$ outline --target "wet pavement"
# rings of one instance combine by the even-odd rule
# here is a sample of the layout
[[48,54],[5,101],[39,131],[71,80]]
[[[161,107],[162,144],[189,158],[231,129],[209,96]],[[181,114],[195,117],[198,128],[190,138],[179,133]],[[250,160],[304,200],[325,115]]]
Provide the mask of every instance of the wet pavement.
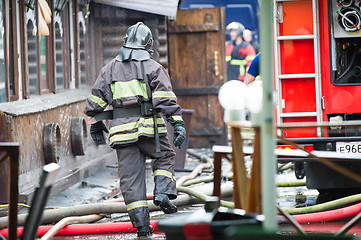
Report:
[[[108,199],[121,197],[119,189],[119,182],[117,174],[116,159],[113,164],[98,172],[92,176],[80,182],[58,195],[50,198],[47,203],[47,206],[56,207],[62,207],[90,203],[101,202]],[[282,188],[277,188],[277,202],[283,209],[308,206],[316,205],[318,190],[311,190],[304,187],[284,187]],[[120,233],[118,234],[90,235],[82,236],[57,236],[52,239],[64,239],[137,239],[135,233]],[[337,232],[345,223],[323,223],[318,224],[306,224],[301,226],[308,232]],[[184,169],[178,169],[175,174],[177,179],[190,173],[201,161],[191,156],[187,155],[187,161],[185,162]],[[292,169],[289,169],[277,175],[276,182],[287,182],[306,181],[304,180],[297,180]],[[112,214],[97,222],[128,222],[129,218],[127,213]],[[154,186],[151,168],[151,161],[147,160],[147,192],[151,194]],[[186,212],[191,212],[205,206],[202,204],[192,204],[191,206],[179,207],[179,213]],[[151,220],[158,220],[169,216],[160,211],[154,211],[150,213],[151,215]],[[281,232],[292,233],[297,232],[288,224],[281,224],[279,228]],[[229,163],[226,160],[222,167],[223,174],[227,174],[231,168]],[[349,231],[361,237],[361,226],[358,225]],[[212,152],[208,149],[197,149],[201,153],[212,157]],[[155,233],[152,239],[165,239],[164,233]],[[202,188],[213,188],[212,183],[202,184]],[[211,176],[210,171],[199,174],[200,177]],[[250,161],[247,161],[247,166],[250,166]]]
[[[52,239],[57,240],[72,240],[76,239],[89,240],[100,240],[98,239],[107,240],[133,240],[138,239],[137,236],[137,234],[133,233],[120,233],[118,234],[110,234],[94,235],[74,236],[76,237],[68,236],[57,236],[52,238]],[[153,240],[161,240],[166,239],[164,233],[154,233],[152,237]]]

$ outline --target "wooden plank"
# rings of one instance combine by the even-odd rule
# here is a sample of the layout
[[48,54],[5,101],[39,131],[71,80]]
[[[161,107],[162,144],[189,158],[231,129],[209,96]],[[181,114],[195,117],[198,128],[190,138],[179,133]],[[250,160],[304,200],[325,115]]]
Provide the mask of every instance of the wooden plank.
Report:
[[261,148],[260,150],[261,138],[260,130],[259,126],[254,128],[255,133],[254,146],[254,152],[252,158],[251,178],[250,179],[248,189],[248,204],[247,211],[250,212],[262,214],[262,200],[261,193],[262,195],[261,180]]
[[17,240],[17,219],[18,205],[17,207],[18,199],[18,186],[19,164],[19,148],[20,144],[16,142],[0,142],[0,151],[6,151],[9,157],[8,172],[8,193],[9,213],[8,217],[9,235],[8,240]]
[[[71,73],[70,75],[71,70],[70,51],[66,49],[70,49],[70,28],[68,27],[64,27],[63,30],[62,45],[63,49],[62,54],[63,52],[63,57],[62,61],[63,67],[64,87],[67,90],[70,86]],[[69,4],[66,4],[66,5],[64,9],[60,14],[62,19],[62,25],[64,26],[69,26]]]
[[232,163],[233,171],[234,193],[234,197],[233,195],[234,200],[235,208],[243,209],[247,208],[246,204],[247,198],[247,186],[248,182],[247,175],[244,158],[244,154],[242,150],[243,148],[243,143],[241,137],[241,133],[240,128],[236,128],[232,127],[231,129],[232,143]]
[[8,219],[9,217],[8,223],[9,221],[9,240],[13,240],[17,239],[17,221],[18,205],[17,207],[18,199],[18,192],[19,158],[19,145],[17,142],[17,146],[11,148],[11,151],[9,151],[10,159],[9,158],[10,164],[9,163],[8,190],[9,213]]
[[190,130],[192,136],[221,136],[223,132],[222,129],[216,128],[212,127],[214,128],[209,127],[211,128],[192,128],[191,131]]
[[10,96],[10,101],[15,101],[19,99],[19,73],[18,75],[19,69],[18,59],[17,38],[17,17],[16,6],[17,2],[15,1],[9,1],[10,7],[10,19],[11,23],[10,29],[8,28],[11,34],[10,44],[12,48],[11,49],[11,60],[13,60],[9,62],[11,74],[11,78],[7,78],[12,82],[13,86],[13,90],[11,94],[9,94]]
[[209,86],[207,83],[207,60],[204,55],[207,47],[205,34],[197,33],[195,34],[170,34],[169,37],[169,56],[170,72],[172,83],[174,89],[188,88],[203,87]]
[[220,87],[200,87],[196,88],[185,88],[175,89],[173,90],[176,95],[179,96],[184,96],[203,95],[214,95],[218,96],[218,94]]
[[[95,75],[97,76],[101,70],[104,64],[103,59],[103,45],[99,43],[102,43],[103,35],[102,37],[103,32],[102,27],[103,29],[101,18],[95,18],[94,21],[94,29],[97,29],[97,31],[94,31],[94,44],[96,44],[96,46],[94,46],[94,50],[95,68]],[[100,12],[101,10],[101,8],[95,8],[95,12]]]
[[219,199],[220,201],[221,197],[221,173],[222,159],[223,153],[221,152],[214,152],[214,179],[213,192],[213,196],[217,196]]
[[[49,31],[49,35],[46,39],[46,45],[47,53],[46,59],[47,57],[47,76],[48,88],[50,92],[55,93],[56,87],[56,56],[55,27],[54,14],[52,14],[51,19],[51,24],[48,25]],[[52,12],[54,12],[54,4],[50,3],[49,6],[50,7]]]
[[[7,185],[8,181],[8,174],[9,174],[7,170],[8,168],[8,161],[2,161],[1,162],[2,158],[0,158],[0,182],[3,184],[0,184],[0,192],[4,194],[0,194],[0,204],[2,204],[7,203],[8,199]],[[5,114],[1,113],[0,116],[0,142],[7,142],[10,138],[10,128],[8,128],[8,123]],[[2,156],[7,155],[6,152],[2,151],[0,153]]]
[[168,26],[168,32],[171,33],[181,33],[198,32],[202,32],[217,31],[221,30],[219,28],[219,24],[217,23],[209,23],[205,24],[200,24],[182,25],[176,25],[172,24]]

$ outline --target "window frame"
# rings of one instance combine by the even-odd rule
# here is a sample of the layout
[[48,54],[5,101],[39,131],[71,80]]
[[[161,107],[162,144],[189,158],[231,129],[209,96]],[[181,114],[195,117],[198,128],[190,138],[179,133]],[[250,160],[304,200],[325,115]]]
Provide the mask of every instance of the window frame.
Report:
[[20,32],[20,39],[24,39],[24,42],[27,44],[23,44],[20,46],[21,52],[20,51],[21,57],[22,60],[23,58],[21,69],[22,73],[22,90],[23,88],[22,95],[23,99],[25,99],[29,98],[30,92],[28,87],[29,83],[29,77],[27,73],[28,69],[28,59],[27,61],[28,43],[27,45],[28,40],[26,32],[27,19],[26,18],[26,8],[25,3],[21,0],[20,0],[19,4],[19,8]]
[[[41,80],[41,65],[40,52],[39,15],[40,14],[38,0],[35,0],[34,6],[36,26],[36,48],[37,94],[30,94],[29,61],[28,57],[29,53],[28,44],[22,44],[19,46],[20,52],[18,52],[18,38],[27,43],[28,41],[27,30],[27,7],[24,0],[13,1],[1,0],[3,4],[4,44],[5,78],[5,84],[6,102],[10,102],[19,100],[19,98],[26,99],[33,97],[57,92],[56,71],[56,37],[54,15],[61,14],[63,32],[62,39],[62,50],[63,56],[62,60],[64,79],[64,88],[58,90],[63,91],[71,88],[72,74],[72,61],[75,67],[74,77],[75,89],[83,88],[81,81],[81,63],[77,60],[80,60],[80,49],[79,18],[78,14],[80,10],[79,4],[79,0],[69,0],[64,9],[59,13],[55,12],[54,2],[57,0],[46,0],[52,12],[51,22],[48,26],[49,30],[49,36],[45,36],[46,38],[45,44],[46,50],[46,76],[45,80]],[[84,43],[86,64],[85,68],[86,76],[86,84],[89,85],[88,63],[90,62],[89,55],[89,43],[88,32],[86,30]],[[17,23],[20,28],[19,35],[17,31]],[[74,57],[70,51],[72,47],[74,50]],[[22,59],[19,66],[18,57]],[[87,18],[84,25],[88,26]],[[23,91],[20,93],[20,86]],[[73,41],[70,40],[73,36]],[[43,81],[46,81],[45,85]]]
[[[15,101],[19,99],[19,93],[18,62],[17,58],[14,57],[18,55],[17,46],[17,41],[14,41],[14,39],[17,39],[17,33],[16,29],[17,29],[16,5],[17,5],[16,1],[7,1],[3,1],[3,5],[5,8],[5,16],[4,20],[5,24],[4,35],[5,33],[5,39],[4,44],[6,51],[4,52],[6,61],[5,64],[5,74],[6,82],[5,80],[6,91],[6,95],[7,101]],[[12,91],[10,88],[10,80],[11,76],[13,79],[13,83],[14,85],[13,90],[13,94],[11,93]],[[12,42],[9,42],[11,38]]]

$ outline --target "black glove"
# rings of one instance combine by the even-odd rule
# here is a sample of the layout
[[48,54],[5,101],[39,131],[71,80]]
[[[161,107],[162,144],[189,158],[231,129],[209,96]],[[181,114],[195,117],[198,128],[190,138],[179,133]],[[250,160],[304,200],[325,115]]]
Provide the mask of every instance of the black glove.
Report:
[[106,144],[105,139],[103,133],[103,131],[107,133],[109,133],[108,129],[102,121],[98,121],[97,123],[91,124],[90,131],[91,136],[93,140],[96,143],[97,147],[99,145]]
[[184,121],[176,121],[173,126],[174,128],[174,133],[173,142],[175,147],[181,148],[181,147],[184,143],[186,139],[186,131],[184,125]]

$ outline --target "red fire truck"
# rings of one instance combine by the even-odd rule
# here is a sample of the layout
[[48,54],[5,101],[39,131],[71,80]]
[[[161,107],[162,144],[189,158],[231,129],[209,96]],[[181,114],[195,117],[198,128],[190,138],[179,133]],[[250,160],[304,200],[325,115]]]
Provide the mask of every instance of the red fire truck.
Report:
[[[276,107],[276,117],[277,123],[288,123],[338,121],[361,120],[361,0],[274,0],[274,39]],[[339,154],[361,156],[361,128],[334,127],[336,128],[315,128],[286,130],[278,133],[287,138],[292,138],[295,142],[312,145],[315,150],[335,151]],[[329,192],[347,189],[360,192],[361,184],[342,175],[317,162],[306,161],[296,163],[296,177],[301,178],[306,175],[307,188],[317,189],[321,192]],[[359,174],[361,173],[361,161],[337,161],[337,163]]]

